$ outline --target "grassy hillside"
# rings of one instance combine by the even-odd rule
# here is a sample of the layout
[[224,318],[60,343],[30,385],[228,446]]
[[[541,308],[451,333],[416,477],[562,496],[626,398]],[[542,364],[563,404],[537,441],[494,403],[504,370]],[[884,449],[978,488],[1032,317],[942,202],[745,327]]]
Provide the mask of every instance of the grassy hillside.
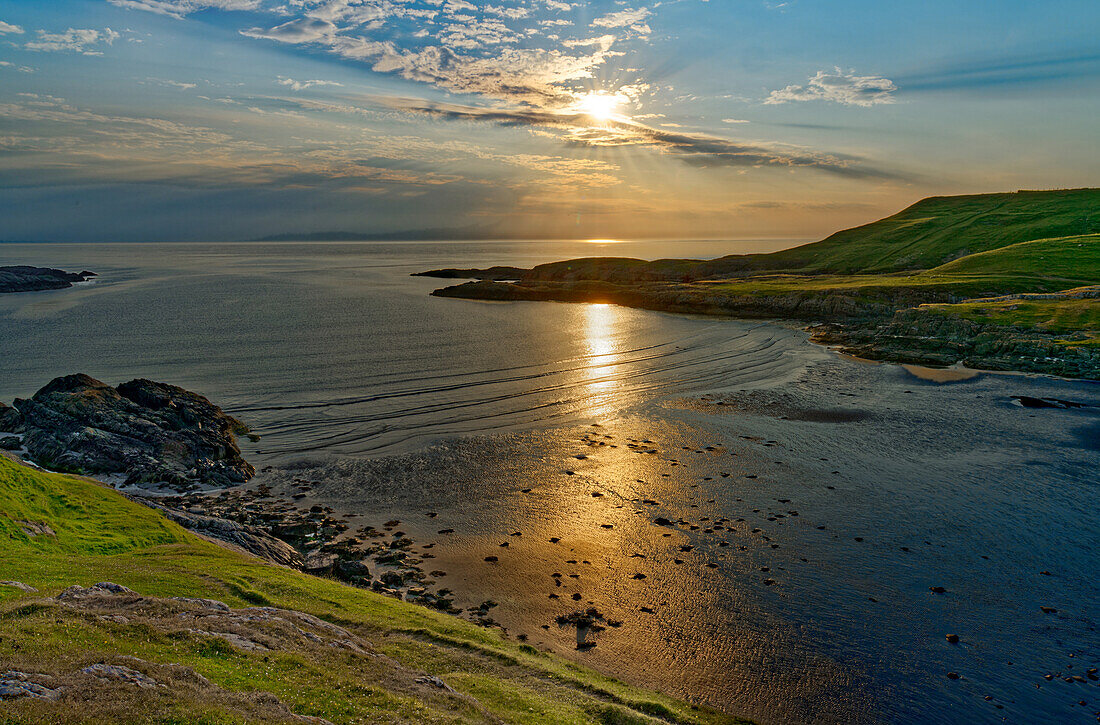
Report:
[[775,263],[831,272],[882,272],[933,268],[958,257],[987,251],[1030,240],[1087,234],[1100,231],[1100,189],[1061,190],[927,198],[894,215],[867,225],[835,233],[823,241],[770,255]]
[[[0,578],[36,586],[38,594],[0,585],[0,668],[53,675],[51,682],[70,683],[70,694],[55,701],[23,699],[5,701],[1,722],[117,722],[220,723],[294,721],[297,716],[319,716],[336,723],[657,723],[733,723],[735,719],[628,686],[453,617],[253,559],[197,538],[154,512],[87,480],[32,470],[0,456]],[[268,606],[296,610],[321,618],[315,629],[333,622],[364,644],[337,648],[278,630],[269,611],[236,612],[238,636],[261,637],[267,648],[244,646],[249,640],[204,631],[216,617],[197,604],[153,597],[202,597],[220,600],[234,608]],[[131,588],[146,598],[129,597],[121,614],[66,606],[50,598],[72,584],[88,585],[108,580]],[[96,679],[79,671],[97,661],[136,668],[172,686],[88,685]],[[437,675],[451,691],[424,677]]]
[[1100,232],[1100,189],[1077,189],[927,198],[892,216],[856,228],[840,231],[821,241],[770,254],[734,255],[707,261],[669,259],[650,262],[617,258],[594,258],[551,263],[533,269],[531,278],[546,281],[601,280],[622,283],[634,281],[689,281],[772,271],[807,274],[876,274],[933,269],[958,258],[1038,239],[1056,238]]
[[919,309],[936,314],[959,317],[976,322],[1035,329],[1053,333],[1083,332],[1091,336],[1087,344],[1100,344],[1100,299],[1057,299],[1053,300],[1034,300],[977,302],[925,305]]
[[929,274],[960,275],[1001,275],[1025,277],[1034,276],[1065,280],[1071,286],[1100,283],[1100,234],[1038,240],[1019,243],[987,252],[972,254],[930,270]]
[[1020,243],[992,251],[969,255],[929,270],[906,273],[835,275],[775,274],[700,283],[699,287],[731,293],[765,295],[788,294],[801,292],[859,294],[871,297],[883,297],[904,289],[932,294],[942,293],[968,297],[992,296],[1017,292],[1055,292],[1078,286],[1100,284],[1100,234]]

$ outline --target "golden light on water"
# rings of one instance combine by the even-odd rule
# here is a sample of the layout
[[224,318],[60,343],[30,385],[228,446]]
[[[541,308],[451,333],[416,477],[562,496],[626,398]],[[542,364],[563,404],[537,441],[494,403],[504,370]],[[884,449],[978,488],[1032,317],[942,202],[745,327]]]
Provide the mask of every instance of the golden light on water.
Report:
[[617,378],[618,358],[614,345],[614,335],[619,309],[609,304],[589,304],[584,307],[584,332],[588,357],[586,370],[587,390],[591,395],[586,406],[590,414],[597,417],[606,414],[610,401],[610,396],[620,384]]
[[587,239],[585,243],[594,244],[617,244],[622,243],[622,240],[612,239]]

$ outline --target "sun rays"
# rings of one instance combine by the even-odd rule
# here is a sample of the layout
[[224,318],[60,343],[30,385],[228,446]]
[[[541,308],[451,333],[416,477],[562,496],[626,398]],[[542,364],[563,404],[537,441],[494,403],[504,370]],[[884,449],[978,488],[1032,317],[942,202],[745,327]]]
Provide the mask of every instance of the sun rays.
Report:
[[578,112],[582,113],[599,122],[608,122],[614,120],[627,120],[619,111],[628,99],[620,94],[594,91],[578,97],[575,108]]

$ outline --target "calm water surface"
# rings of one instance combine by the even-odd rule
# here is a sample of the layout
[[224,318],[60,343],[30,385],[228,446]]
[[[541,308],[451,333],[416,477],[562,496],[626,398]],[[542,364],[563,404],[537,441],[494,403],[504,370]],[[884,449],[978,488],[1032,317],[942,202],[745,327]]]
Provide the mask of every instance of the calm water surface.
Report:
[[81,371],[114,384],[139,376],[168,381],[199,391],[246,419],[265,439],[249,454],[275,457],[303,453],[365,454],[404,450],[435,437],[561,422],[638,401],[643,394],[700,389],[727,379],[749,381],[775,378],[794,340],[772,327],[592,306],[496,304],[431,298],[429,291],[454,282],[410,277],[410,273],[438,267],[507,264],[527,266],[575,256],[706,257],[785,246],[780,242],[499,243],[415,243],[0,245],[0,264],[30,264],[97,271],[102,277],[77,289],[0,296],[0,400],[30,395],[52,377]]

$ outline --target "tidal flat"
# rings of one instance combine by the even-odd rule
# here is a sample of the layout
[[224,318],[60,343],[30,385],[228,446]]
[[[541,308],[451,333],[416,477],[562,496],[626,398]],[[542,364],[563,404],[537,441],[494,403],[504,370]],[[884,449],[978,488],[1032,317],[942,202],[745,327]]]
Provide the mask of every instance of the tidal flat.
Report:
[[[347,537],[366,530],[382,541],[407,540],[407,560],[374,571],[420,569],[425,579],[389,580],[402,593],[446,590],[469,619],[503,627],[508,635],[585,662],[626,680],[769,722],[907,722],[947,709],[951,720],[1089,722],[1100,655],[1095,506],[1100,434],[1100,385],[986,373],[948,384],[923,380],[899,367],[835,359],[810,361],[796,382],[776,387],[666,399],[641,412],[584,425],[450,440],[401,456],[294,463],[267,469],[246,488],[271,487],[266,498],[292,500],[301,510],[321,505],[349,524]],[[1089,408],[1025,407],[1020,398],[1079,402]],[[568,616],[597,609],[596,627],[577,627]]]

